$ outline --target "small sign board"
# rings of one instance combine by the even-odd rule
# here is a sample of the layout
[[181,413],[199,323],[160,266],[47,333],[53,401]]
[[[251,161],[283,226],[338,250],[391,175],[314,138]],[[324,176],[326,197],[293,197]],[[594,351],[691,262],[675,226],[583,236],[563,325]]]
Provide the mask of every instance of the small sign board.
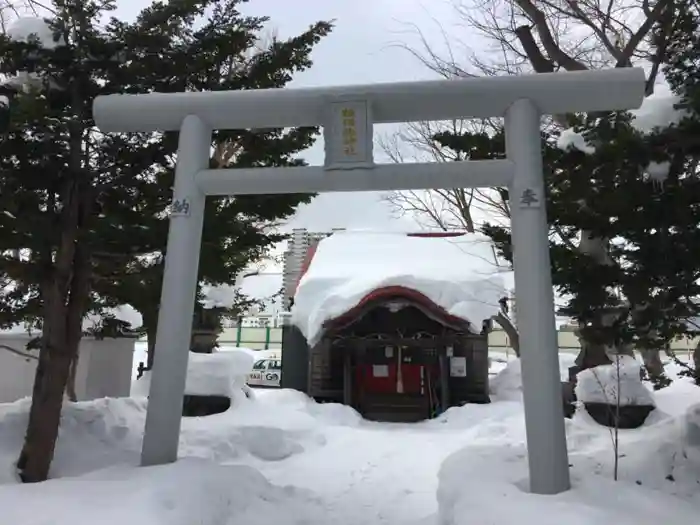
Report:
[[466,357],[454,356],[450,358],[450,377],[466,377],[467,375]]
[[378,378],[384,378],[389,377],[389,372],[388,365],[373,365],[373,377]]
[[540,193],[533,188],[527,187],[518,192],[519,207],[524,209],[531,208],[540,208],[542,199]]
[[325,124],[323,128],[325,145],[325,167],[330,170],[337,169],[347,169],[368,168],[373,166],[373,124],[371,116],[371,105],[367,99],[350,99],[346,100],[333,100],[328,103]]
[[170,216],[190,216],[190,201],[186,198],[174,200],[170,206]]

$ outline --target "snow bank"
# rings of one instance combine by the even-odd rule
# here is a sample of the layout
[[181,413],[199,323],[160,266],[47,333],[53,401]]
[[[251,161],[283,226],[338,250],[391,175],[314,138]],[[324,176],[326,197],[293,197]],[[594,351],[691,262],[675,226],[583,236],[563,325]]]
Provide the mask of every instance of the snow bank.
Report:
[[[318,404],[299,392],[286,389],[261,391],[255,400],[218,415],[183,420],[178,464],[137,470],[147,399],[109,399],[65,405],[52,477],[73,476],[27,487],[18,485],[11,474],[26,428],[28,401],[0,406],[0,469],[2,522],[14,525],[86,525],[96,523],[108,525],[194,525],[275,524],[284,525],[345,525],[391,523],[410,525],[498,525],[518,522],[542,525],[590,525],[594,523],[622,525],[695,524],[700,506],[700,463],[694,459],[700,428],[700,389],[683,379],[656,393],[657,408],[642,429],[620,431],[619,482],[612,483],[613,456],[609,430],[580,417],[565,421],[575,489],[550,498],[525,493],[527,471],[523,409],[519,400],[451,408],[435,420],[410,425],[364,422],[354,410],[337,404]],[[562,359],[562,375],[574,355]]]
[[506,400],[517,400],[521,399],[522,393],[522,379],[521,362],[519,358],[508,362],[506,366],[494,377],[489,380],[490,393],[499,399]]
[[[655,392],[656,409],[647,419],[641,428],[632,430],[620,430],[619,435],[618,475],[621,481],[679,497],[700,506],[700,459],[694,453],[697,449],[690,443],[689,423],[695,420],[691,409],[700,403],[700,388],[680,379],[668,387]],[[615,455],[612,446],[610,429],[599,425],[584,410],[578,410],[572,421],[567,421],[567,438],[569,446],[569,460],[579,474],[598,475],[610,479],[614,470]],[[676,521],[669,515],[668,521]]]
[[254,363],[254,357],[243,351],[230,351],[205,354],[190,352],[189,357],[185,393],[189,395],[208,396],[225,396],[234,399],[246,383],[246,378],[251,371]]
[[[513,355],[504,367],[502,364],[492,367],[499,369],[498,373],[489,380],[490,393],[500,400],[520,400],[522,395],[522,372],[520,359],[516,358]],[[568,368],[574,364],[576,355],[574,354],[559,353],[560,377],[561,381],[568,381]]]
[[[228,397],[234,401],[241,399],[244,393],[246,398],[251,396],[249,387],[247,385],[247,378],[256,359],[254,353],[248,349],[240,348],[230,348],[223,351],[216,351],[211,354],[205,354],[190,352],[188,360],[188,366],[185,393],[189,395],[204,396],[223,396]],[[146,371],[141,378],[135,380],[136,372],[135,370],[130,393],[135,397],[147,397],[149,394],[151,375],[150,371]],[[144,353],[145,344],[142,343],[136,348]],[[135,357],[134,362],[145,361]]]
[[684,423],[684,439],[686,446],[686,452],[688,459],[695,463],[700,471],[700,404],[696,404],[689,408],[685,414]]
[[298,284],[290,319],[302,332],[312,346],[320,338],[324,323],[345,313],[357,305],[372,291],[391,286],[401,286],[419,292],[452,315],[468,321],[480,330],[482,321],[499,312],[499,299],[507,295],[503,277],[499,275],[491,241],[484,236],[472,234],[454,238],[426,237],[411,237],[401,233],[343,231],[321,240],[309,268]]
[[[63,408],[59,437],[51,470],[51,477],[74,476],[116,465],[138,465],[146,413],[147,401],[143,399],[119,398],[106,398],[88,402],[68,403]],[[17,482],[14,464],[21,449],[27,425],[30,402],[26,399],[13,403],[0,405],[0,491],[5,490],[2,485]]]
[[509,523],[536,523],[540,525],[588,525],[599,523],[622,525],[656,525],[670,521],[677,525],[690,525],[697,522],[697,508],[682,499],[623,481],[614,482],[610,477],[578,472],[574,459],[573,490],[554,496],[539,496],[528,493],[526,452],[524,446],[502,447],[467,447],[448,457],[443,463],[439,473],[438,503],[440,525],[504,524]]
[[[221,462],[250,461],[277,462],[299,454],[310,452],[325,445],[327,429],[357,427],[363,420],[352,408],[332,403],[319,404],[297,391],[282,389],[261,391],[252,399],[234,405],[229,411],[204,418],[182,418],[179,454],[181,458],[198,458]],[[113,466],[135,466],[139,464],[143,432],[147,408],[147,398],[106,398],[88,402],[68,403],[64,406],[55,457],[50,476],[56,478],[79,476]],[[17,483],[14,465],[25,435],[30,403],[27,399],[9,404],[0,404],[0,492],[4,485]]]
[[27,525],[52,525],[67,523],[74,525],[122,525],[128,523],[135,525],[231,525],[244,522],[248,525],[299,524],[308,522],[310,511],[315,509],[315,504],[310,500],[307,492],[289,487],[279,487],[271,484],[255,469],[245,466],[224,466],[201,460],[183,460],[171,465],[147,468],[116,468],[75,479],[52,481],[39,485],[27,486],[20,485],[5,487],[0,491],[0,505],[5,523]]
[[243,352],[253,357],[254,361],[262,359],[281,359],[281,349],[258,350],[245,347],[240,347],[233,345],[224,343],[219,345],[214,351],[216,353],[223,353],[235,351]]
[[580,372],[577,376],[576,396],[581,402],[602,403],[617,405],[619,399],[619,404],[624,406],[633,405],[648,405],[655,406],[654,398],[650,390],[642,383],[640,374],[642,365],[635,359],[629,356],[617,356],[612,364],[599,366]]

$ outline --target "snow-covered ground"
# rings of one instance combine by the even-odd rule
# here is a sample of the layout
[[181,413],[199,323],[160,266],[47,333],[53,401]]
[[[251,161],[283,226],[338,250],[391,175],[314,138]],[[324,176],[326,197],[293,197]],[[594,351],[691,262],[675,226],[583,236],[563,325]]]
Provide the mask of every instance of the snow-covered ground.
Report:
[[[612,481],[613,452],[609,430],[580,415],[567,423],[574,490],[558,496],[534,496],[522,490],[527,476],[524,426],[517,361],[493,358],[501,373],[494,379],[494,403],[451,409],[438,420],[413,425],[368,423],[347,407],[332,404],[318,405],[297,392],[286,390],[259,390],[253,400],[240,399],[227,414],[183,420],[180,462],[157,468],[136,468],[147,404],[144,398],[106,399],[66,406],[53,472],[54,481],[32,486],[17,484],[12,467],[24,435],[28,406],[26,401],[0,406],[0,504],[2,523],[17,525],[233,525],[328,525],[418,525],[583,524],[647,525],[696,523],[700,510],[700,435],[700,389],[682,380],[656,394],[657,409],[643,429],[620,432],[620,482]],[[563,371],[574,357],[562,356]]]

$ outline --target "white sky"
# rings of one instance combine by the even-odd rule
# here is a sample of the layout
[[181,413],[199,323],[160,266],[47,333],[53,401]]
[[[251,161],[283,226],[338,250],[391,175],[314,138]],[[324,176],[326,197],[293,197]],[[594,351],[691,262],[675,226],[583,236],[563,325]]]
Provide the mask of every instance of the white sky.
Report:
[[[336,20],[336,29],[318,45],[313,53],[314,67],[293,79],[292,86],[309,86],[355,84],[429,79],[437,77],[400,45],[419,47],[418,37],[410,25],[417,26],[436,47],[440,48],[442,41],[440,26],[452,34],[458,34],[450,0],[252,0],[241,9],[246,14],[271,16],[270,30],[274,29],[280,37],[289,37],[301,33],[313,23],[320,20]],[[417,225],[410,219],[397,219],[388,205],[375,193],[339,193],[318,195],[309,205],[302,206],[288,227],[321,231],[336,227],[357,228],[415,230]],[[120,0],[117,16],[127,18],[134,17],[145,3],[140,0]],[[323,143],[321,138],[305,157],[310,164],[323,164]],[[391,129],[382,126],[378,133],[390,133]],[[379,161],[381,153],[377,147],[375,156]]]

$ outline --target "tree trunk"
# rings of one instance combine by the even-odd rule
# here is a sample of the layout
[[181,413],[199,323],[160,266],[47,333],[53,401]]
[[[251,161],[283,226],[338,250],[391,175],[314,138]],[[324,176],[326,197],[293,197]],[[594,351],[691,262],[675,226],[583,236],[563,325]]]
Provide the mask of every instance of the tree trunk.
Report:
[[64,305],[55,300],[58,287],[53,288],[54,301],[49,301],[49,309],[47,313],[40,357],[33,393],[32,404],[25,442],[17,464],[18,471],[23,482],[34,482],[45,481],[48,477],[59,431],[60,420],[64,396],[70,377],[72,364],[77,362],[77,354],[82,332],[82,321],[89,297],[89,262],[80,247],[76,248],[68,304]]
[[80,90],[82,84],[75,82],[71,87],[71,105],[80,118],[68,121],[69,173],[60,188],[60,206],[54,209],[59,213],[57,249],[49,251],[51,268],[41,285],[43,304],[43,325],[39,364],[36,373],[27,431],[17,464],[18,473],[23,482],[40,482],[48,478],[58,436],[63,401],[71,371],[71,365],[76,362],[79,343],[82,336],[82,322],[89,303],[92,269],[91,254],[85,236],[89,235],[96,197],[92,174],[89,167],[84,165],[85,98]]
[[89,253],[80,241],[80,233],[92,208],[92,195],[89,189],[81,188],[81,180],[70,182],[66,189],[65,202],[61,218],[61,239],[53,271],[42,287],[44,303],[42,339],[38,365],[36,372],[26,436],[17,464],[18,473],[23,482],[44,482],[48,477],[58,435],[64,396],[69,379],[72,363],[76,362],[79,343],[82,336],[82,321],[87,308],[90,291],[91,261]]
[[651,349],[640,349],[639,351],[642,357],[642,361],[651,381],[655,383],[663,379],[665,375],[664,371],[664,367],[661,359],[659,350]]
[[[37,414],[40,410],[40,404],[33,401],[39,398],[44,389],[43,386],[44,380],[48,373],[51,367],[49,362],[50,358],[47,345],[42,341],[38,359],[32,393],[32,403],[30,407],[26,436],[35,435],[38,431],[36,427],[41,418]],[[27,439],[25,436],[25,442],[17,462],[16,466],[18,474],[23,481],[27,481],[23,473],[26,467],[30,454]]]
[[500,313],[493,317],[493,318],[503,329],[506,333],[510,342],[511,347],[518,358],[520,358],[519,334],[516,328],[508,317],[502,313]]
[[610,355],[626,355],[634,357],[634,352],[632,348],[625,346],[615,348],[611,350],[609,346],[598,342],[588,341],[584,337],[579,334],[579,338],[581,349],[575,361],[576,365],[582,370],[593,368],[597,366],[613,364]]
[[66,387],[66,395],[68,399],[72,402],[77,402],[76,381],[77,372],[79,361],[79,350],[76,350],[76,353],[72,361],[70,366],[69,375]]
[[606,345],[586,341],[583,337],[579,337],[581,349],[575,361],[576,365],[582,370],[593,368],[597,366],[611,364],[612,362],[608,356]]
[[47,479],[51,462],[53,457],[58,430],[64,394],[72,360],[66,339],[66,307],[64,303],[61,283],[58,277],[45,296],[45,309],[40,352],[33,390],[32,401],[24,444],[17,463],[19,475],[23,482],[39,482]]
[[46,359],[48,372],[42,376],[39,388],[41,397],[32,399],[34,417],[30,419],[24,444],[17,466],[21,480],[26,483],[45,481],[48,477],[57,439],[63,402],[63,396],[70,369],[71,357],[64,351],[52,356],[47,348],[40,350],[44,354],[48,354]]
[[694,350],[693,355],[694,371],[695,377],[695,381],[698,386],[700,386],[700,343],[699,341]]

